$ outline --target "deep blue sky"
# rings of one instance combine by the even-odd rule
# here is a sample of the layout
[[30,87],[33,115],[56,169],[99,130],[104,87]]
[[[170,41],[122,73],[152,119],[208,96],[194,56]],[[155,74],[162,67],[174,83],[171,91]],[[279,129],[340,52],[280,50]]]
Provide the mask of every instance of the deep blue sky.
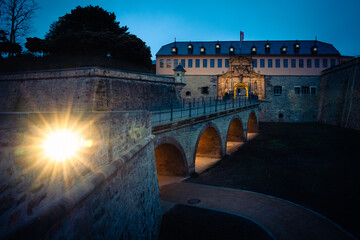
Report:
[[130,33],[135,34],[150,46],[153,58],[162,45],[173,42],[175,37],[179,41],[239,40],[239,33],[241,29],[245,34],[245,40],[314,40],[316,35],[318,40],[333,44],[343,55],[360,55],[360,12],[360,0],[299,0],[295,1],[289,0],[250,0],[244,1],[240,0],[234,1],[226,0],[206,1],[200,0],[160,1],[138,0],[134,1],[104,0],[62,0],[58,1],[48,0],[37,0],[40,7],[33,22],[34,29],[28,36],[43,38],[49,28],[50,24],[77,6],[98,5],[110,12],[114,12],[121,25],[128,25]]

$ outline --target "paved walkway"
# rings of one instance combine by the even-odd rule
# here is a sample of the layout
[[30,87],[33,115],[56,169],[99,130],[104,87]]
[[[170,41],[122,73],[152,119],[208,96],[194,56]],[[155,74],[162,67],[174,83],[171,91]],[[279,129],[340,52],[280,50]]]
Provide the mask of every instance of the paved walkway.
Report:
[[195,206],[234,213],[251,219],[256,222],[265,229],[272,234],[275,239],[307,239],[305,240],[316,239],[326,240],[335,239],[355,239],[334,223],[322,216],[310,210],[290,202],[273,197],[265,195],[247,191],[196,184],[180,182],[176,182],[171,184],[160,187],[160,195],[166,208],[171,207],[171,203],[176,203],[187,204],[188,199],[199,199],[201,202],[191,206]]

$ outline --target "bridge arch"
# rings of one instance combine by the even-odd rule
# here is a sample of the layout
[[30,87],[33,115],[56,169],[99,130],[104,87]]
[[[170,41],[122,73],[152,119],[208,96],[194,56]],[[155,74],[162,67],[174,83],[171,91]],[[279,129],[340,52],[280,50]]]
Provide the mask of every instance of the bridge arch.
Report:
[[247,126],[247,140],[249,140],[255,136],[258,132],[258,122],[257,117],[254,111],[252,111],[249,116]]
[[165,136],[155,140],[154,145],[155,159],[157,171],[158,176],[186,176],[188,173],[187,169],[188,169],[185,151],[179,142],[175,139],[171,137]]
[[243,127],[243,123],[241,119],[238,115],[235,115],[230,121],[227,133],[226,142],[226,153],[228,154],[233,152],[245,141],[245,137]]
[[223,144],[220,131],[214,123],[210,122],[205,124],[201,130],[199,134],[196,142],[194,155],[195,171],[198,172],[204,169],[208,166],[217,161],[220,160],[224,152],[223,148]]

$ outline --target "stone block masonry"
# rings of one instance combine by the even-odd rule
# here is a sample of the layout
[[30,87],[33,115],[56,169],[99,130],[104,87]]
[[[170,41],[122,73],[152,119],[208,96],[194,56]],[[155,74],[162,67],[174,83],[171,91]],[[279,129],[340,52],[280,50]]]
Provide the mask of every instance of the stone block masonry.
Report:
[[113,111],[139,109],[150,109],[156,107],[173,104],[173,106],[177,106],[180,100],[180,94],[178,93],[174,84],[174,78],[149,74],[137,73],[94,67],[87,68],[41,71],[0,74],[0,112],[24,112],[65,111],[69,110],[74,111]]
[[81,129],[80,133],[86,140],[92,140],[92,146],[88,149],[81,151],[75,161],[62,163],[51,162],[41,156],[40,148],[37,144],[41,141],[43,129],[55,127],[64,116],[60,114],[51,114],[1,113],[0,122],[0,203],[0,238],[13,239],[156,239],[161,220],[162,213],[159,195],[154,152],[152,144],[154,137],[151,133],[151,123],[149,113],[142,111],[130,111],[126,112],[98,112],[73,114],[67,117],[69,125],[75,122],[74,129]]

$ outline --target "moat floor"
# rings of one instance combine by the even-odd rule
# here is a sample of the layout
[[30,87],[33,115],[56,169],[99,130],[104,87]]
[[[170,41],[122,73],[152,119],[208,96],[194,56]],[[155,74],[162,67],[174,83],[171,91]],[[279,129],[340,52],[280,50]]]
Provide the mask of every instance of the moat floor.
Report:
[[187,179],[186,182],[197,183],[252,191],[274,196],[302,205],[319,213],[338,224],[356,237],[360,238],[360,222],[358,218],[360,211],[360,176],[359,171],[360,167],[359,154],[358,150],[360,146],[360,132],[352,130],[316,124],[260,123],[259,134],[249,142],[243,145],[231,155],[226,157],[204,172],[199,177]]

